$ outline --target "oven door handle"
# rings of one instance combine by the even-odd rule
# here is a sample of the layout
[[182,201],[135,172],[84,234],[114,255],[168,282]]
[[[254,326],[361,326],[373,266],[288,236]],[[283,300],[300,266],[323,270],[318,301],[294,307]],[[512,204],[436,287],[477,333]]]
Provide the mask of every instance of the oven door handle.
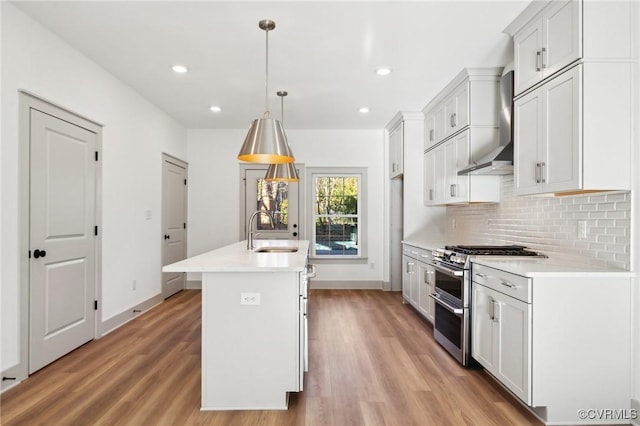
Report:
[[454,277],[461,277],[464,275],[464,271],[460,269],[454,269],[446,267],[438,263],[434,262],[430,262],[429,264],[435,268],[437,270],[447,275]]
[[431,293],[430,292],[429,297],[433,298],[436,302],[437,303],[442,306],[450,312],[454,314],[459,316],[463,315],[463,309],[459,308],[456,308],[442,300],[437,293]]

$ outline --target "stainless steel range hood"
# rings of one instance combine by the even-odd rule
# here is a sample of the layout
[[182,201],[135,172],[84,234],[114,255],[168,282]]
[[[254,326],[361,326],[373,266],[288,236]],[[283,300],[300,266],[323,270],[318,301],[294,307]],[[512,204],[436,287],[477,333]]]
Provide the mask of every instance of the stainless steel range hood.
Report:
[[514,72],[511,71],[502,76],[500,84],[500,102],[501,106],[500,117],[499,146],[491,152],[458,171],[458,175],[504,175],[513,173],[513,131],[512,127],[513,107],[513,82]]
[[513,142],[509,142],[506,146],[500,146],[478,160],[458,172],[458,175],[504,175],[513,173]]

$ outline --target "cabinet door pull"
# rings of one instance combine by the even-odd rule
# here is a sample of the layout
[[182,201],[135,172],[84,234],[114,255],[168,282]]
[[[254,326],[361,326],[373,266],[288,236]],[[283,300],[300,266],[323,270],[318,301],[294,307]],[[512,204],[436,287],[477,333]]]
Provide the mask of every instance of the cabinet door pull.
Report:
[[512,289],[515,289],[517,286],[509,282],[503,281],[502,280],[501,285],[502,285]]
[[491,319],[491,321],[495,321],[496,319],[496,301],[492,299],[489,299],[489,304],[491,308],[489,312],[489,319]]
[[487,276],[485,274],[481,273],[476,273],[475,275],[480,278],[486,278]]
[[429,189],[429,200],[433,200],[433,189]]
[[457,113],[453,113],[452,116],[453,122],[452,127],[456,127],[457,125]]
[[452,197],[456,197],[457,188],[457,184],[451,184],[450,187],[450,196]]
[[536,54],[536,71],[539,72],[541,71],[541,51],[537,51]]
[[543,69],[547,67],[546,63],[545,62],[545,58],[546,48],[543,47],[541,50],[541,68]]
[[537,162],[535,166],[535,181],[536,183],[540,183],[541,181],[540,177],[541,173],[541,163],[539,162]]
[[546,176],[545,178],[546,172],[546,162],[541,162],[541,181],[542,183],[546,183]]
[[429,140],[432,141],[434,140],[434,129],[430,129],[429,132]]

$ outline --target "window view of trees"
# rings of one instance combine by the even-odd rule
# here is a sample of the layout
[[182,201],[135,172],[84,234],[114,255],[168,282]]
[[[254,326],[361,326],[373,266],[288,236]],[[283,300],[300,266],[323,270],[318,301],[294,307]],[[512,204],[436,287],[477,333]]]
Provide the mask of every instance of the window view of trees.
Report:
[[358,190],[359,186],[358,177],[354,176],[316,176],[315,181],[315,251],[317,255],[358,255]]
[[257,184],[257,210],[265,210],[274,220],[275,228],[272,228],[270,221],[265,215],[261,214],[257,216],[257,230],[288,230],[288,183],[284,182],[273,182],[262,179],[258,179]]

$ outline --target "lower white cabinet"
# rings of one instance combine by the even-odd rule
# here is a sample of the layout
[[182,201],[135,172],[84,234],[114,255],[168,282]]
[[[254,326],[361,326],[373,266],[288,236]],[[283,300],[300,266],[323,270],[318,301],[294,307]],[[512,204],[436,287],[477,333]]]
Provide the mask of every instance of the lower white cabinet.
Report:
[[[631,287],[631,274],[627,272],[570,267],[563,271],[562,266],[542,263],[505,262],[480,260],[472,263],[472,356],[497,380],[521,400],[547,424],[602,424],[602,418],[579,418],[580,410],[630,410],[631,332],[631,310],[629,302]],[[528,264],[533,272],[524,271]]]
[[472,356],[504,385],[523,401],[530,405],[531,399],[530,383],[531,361],[530,349],[531,341],[531,305],[519,300],[474,282],[472,299],[473,331],[473,340],[476,344],[472,346]]
[[403,245],[402,268],[402,288],[404,301],[410,304],[427,319],[433,323],[435,308],[433,299],[429,297],[429,294],[434,291],[435,279],[434,280],[435,270],[429,265],[423,261],[430,257],[430,251],[405,244]]
[[435,269],[429,264],[419,261],[418,264],[417,284],[418,288],[418,304],[417,308],[432,324],[434,320],[435,302],[433,298],[429,297],[429,294],[435,291],[434,287],[435,285]]

